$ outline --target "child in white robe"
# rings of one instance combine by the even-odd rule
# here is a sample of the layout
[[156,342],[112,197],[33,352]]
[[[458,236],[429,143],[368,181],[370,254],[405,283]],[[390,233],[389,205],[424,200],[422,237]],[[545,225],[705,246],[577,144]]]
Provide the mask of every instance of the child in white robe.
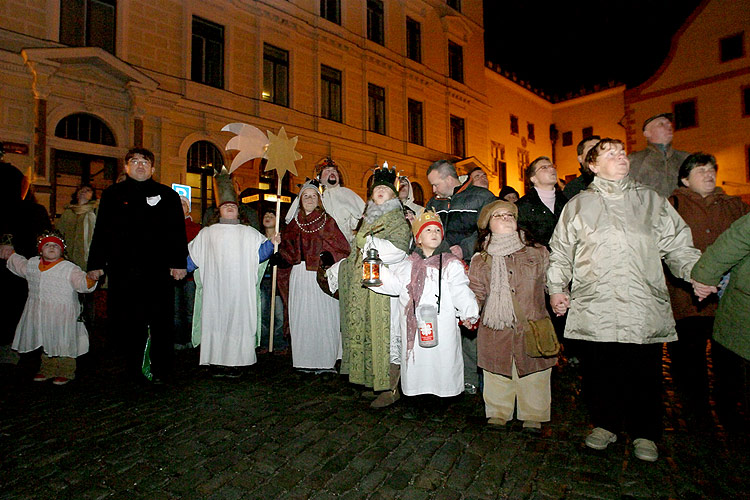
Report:
[[29,291],[23,313],[15,332],[12,349],[22,353],[30,352],[42,347],[41,366],[34,378],[34,382],[43,382],[52,379],[53,385],[64,385],[75,378],[76,358],[88,352],[89,344],[88,333],[83,322],[78,320],[81,312],[78,293],[90,293],[96,288],[96,281],[87,277],[86,273],[75,264],[64,259],[65,242],[59,232],[53,231],[40,236],[38,246],[39,256],[28,259],[14,252],[12,246],[6,245],[0,246],[0,258],[7,259],[7,268],[14,274],[27,280]]
[[[444,397],[458,396],[464,390],[462,353],[458,317],[468,325],[479,318],[478,306],[473,293],[469,288],[469,282],[463,262],[454,256],[443,239],[443,228],[440,218],[433,212],[425,212],[412,223],[412,231],[417,246],[404,262],[391,266],[381,266],[380,275],[383,285],[370,288],[379,294],[398,295],[401,315],[401,390],[407,396],[429,394]],[[430,347],[422,347],[419,342],[418,324],[422,318],[418,317],[422,305],[434,305],[437,312],[437,325],[433,326],[437,333],[437,345]]]

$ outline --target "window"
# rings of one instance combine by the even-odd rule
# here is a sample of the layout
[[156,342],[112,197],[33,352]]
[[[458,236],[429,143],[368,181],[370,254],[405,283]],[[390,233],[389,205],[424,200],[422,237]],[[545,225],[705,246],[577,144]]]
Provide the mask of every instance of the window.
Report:
[[459,12],[461,11],[461,0],[447,0],[447,5],[455,10]]
[[731,36],[720,39],[719,43],[720,45],[720,61],[725,62],[741,58],[744,56],[744,31]]
[[573,142],[573,136],[572,131],[566,131],[568,132],[563,132],[562,137],[562,146],[571,146]]
[[342,75],[341,71],[335,69],[321,64],[321,117],[338,122],[342,122],[342,105]]
[[385,88],[372,84],[368,84],[368,127],[369,131],[384,135],[386,134],[385,113]]
[[675,103],[673,104],[674,120],[674,127],[675,131],[698,126],[697,125],[696,99]]
[[116,0],[60,0],[60,42],[72,46],[84,46],[99,47],[114,55],[115,50],[116,14]]
[[535,141],[535,127],[533,123],[531,123],[527,122],[527,137],[530,142],[534,143]]
[[91,115],[79,113],[67,116],[58,123],[55,130],[55,136],[61,138],[92,143],[110,146],[116,146],[114,136],[108,126],[98,118]]
[[495,175],[499,177],[500,185],[501,188],[507,185],[507,165],[505,159],[505,146],[502,144],[491,141],[491,151],[493,166],[493,171]]
[[463,47],[450,41],[448,43],[449,67],[449,77],[454,80],[463,83],[464,80],[463,75]]
[[510,131],[512,135],[519,135],[519,121],[517,116],[511,114],[510,117]]
[[263,70],[263,82],[262,99],[283,106],[289,106],[288,85],[289,61],[289,52],[266,43],[264,43]]
[[517,148],[518,172],[518,180],[524,180],[524,172],[526,168],[530,162],[530,156],[528,151],[522,148]]
[[419,145],[424,145],[423,130],[423,106],[422,102],[410,99],[408,99],[408,142]]
[[582,140],[586,139],[593,136],[593,128],[594,127],[590,126],[588,127],[584,127],[582,130]]
[[208,205],[208,201],[214,197],[212,193],[214,170],[224,165],[224,160],[219,149],[214,145],[207,141],[198,141],[191,145],[187,154],[187,170],[186,183],[192,187],[191,192],[191,203],[193,207],[201,206],[200,217],[204,214]]
[[340,15],[340,0],[320,0],[320,16],[325,19],[329,21],[337,24],[341,24]]
[[742,89],[742,116],[750,116],[750,87],[746,87]]
[[194,16],[192,24],[191,80],[218,88],[223,88],[224,27],[222,26]]
[[465,157],[465,130],[464,119],[451,115],[450,118],[451,144],[451,154],[461,158]]
[[384,8],[382,0],[367,0],[367,38],[372,41],[381,45],[384,45]]
[[408,58],[417,62],[421,62],[421,27],[420,23],[408,17],[406,19],[406,54]]

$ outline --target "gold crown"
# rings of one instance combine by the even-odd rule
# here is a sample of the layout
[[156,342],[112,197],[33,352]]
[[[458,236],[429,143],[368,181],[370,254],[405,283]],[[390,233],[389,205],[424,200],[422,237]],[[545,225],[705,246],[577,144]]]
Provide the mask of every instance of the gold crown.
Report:
[[412,223],[412,232],[415,237],[416,238],[421,228],[425,225],[429,223],[436,223],[440,225],[442,230],[442,222],[439,216],[435,212],[431,211],[424,211],[421,216],[415,219]]

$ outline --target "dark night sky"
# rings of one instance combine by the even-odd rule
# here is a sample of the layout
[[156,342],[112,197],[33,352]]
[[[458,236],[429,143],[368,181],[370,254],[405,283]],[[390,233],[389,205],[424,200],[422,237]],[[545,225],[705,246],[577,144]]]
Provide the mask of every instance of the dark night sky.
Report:
[[496,63],[549,94],[563,97],[569,92],[576,92],[582,88],[613,81],[625,83],[630,87],[642,83],[657,70],[668,53],[672,36],[701,2],[698,0],[580,0],[572,1],[530,0],[524,1],[484,0],[485,38],[486,59]]

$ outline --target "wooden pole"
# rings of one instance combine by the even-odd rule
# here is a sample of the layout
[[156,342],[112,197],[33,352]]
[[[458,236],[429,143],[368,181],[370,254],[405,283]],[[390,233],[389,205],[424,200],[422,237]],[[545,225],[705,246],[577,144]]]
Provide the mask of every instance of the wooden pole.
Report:
[[[269,344],[268,351],[273,353],[273,349],[275,314],[275,303],[277,279],[277,267],[275,264],[272,268],[272,278],[271,301],[269,328]],[[277,170],[277,183],[276,210],[275,231],[278,235],[280,224],[280,209],[281,187],[281,177],[279,176]],[[278,245],[274,242],[274,253],[278,252]]]

